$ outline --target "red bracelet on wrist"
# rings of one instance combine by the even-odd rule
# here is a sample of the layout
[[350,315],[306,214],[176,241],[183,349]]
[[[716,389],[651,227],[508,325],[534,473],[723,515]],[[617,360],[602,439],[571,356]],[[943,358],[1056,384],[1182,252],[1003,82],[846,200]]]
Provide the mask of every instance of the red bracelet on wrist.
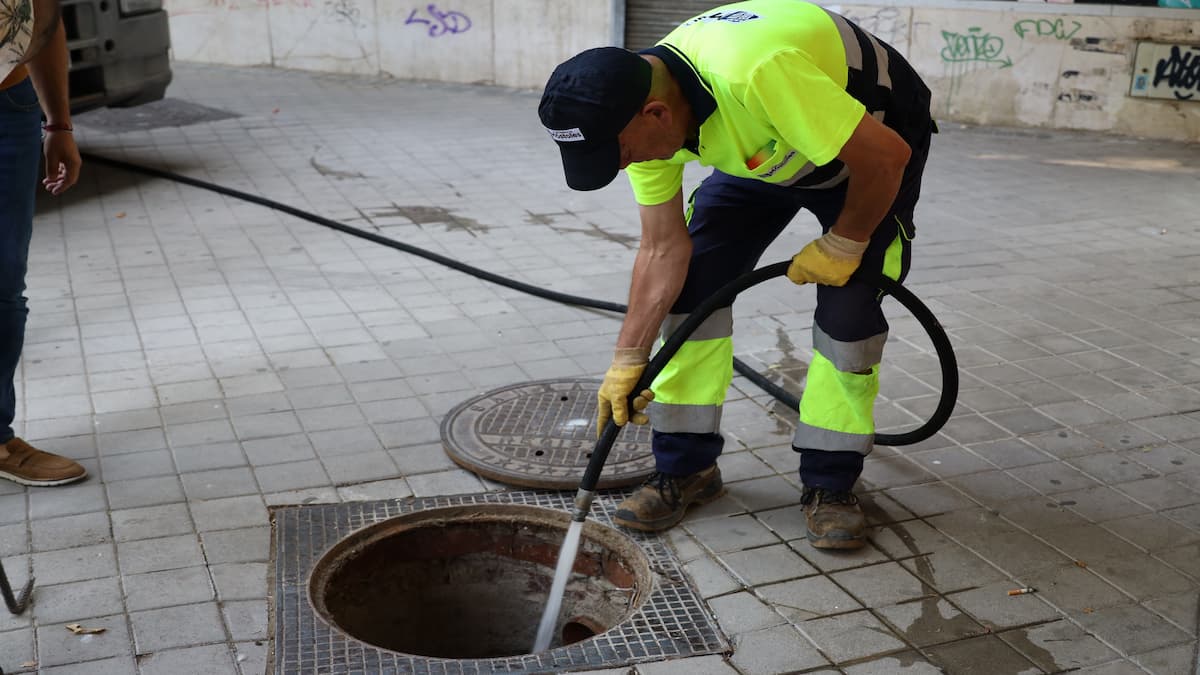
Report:
[[44,124],[41,130],[48,132],[73,132],[73,127],[68,124]]

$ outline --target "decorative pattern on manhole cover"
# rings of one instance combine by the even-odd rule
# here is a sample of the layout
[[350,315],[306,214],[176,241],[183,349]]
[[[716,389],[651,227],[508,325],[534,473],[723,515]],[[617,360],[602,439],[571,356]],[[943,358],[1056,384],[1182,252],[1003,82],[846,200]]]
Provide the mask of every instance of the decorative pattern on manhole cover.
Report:
[[211,122],[240,117],[235,113],[178,99],[167,98],[130,108],[103,108],[86,112],[76,117],[74,121],[87,127],[91,127],[114,133],[149,130],[166,127],[180,127],[203,122]]
[[[684,572],[681,563],[659,535],[622,531],[645,552],[659,580],[644,603],[629,619],[589,639],[536,654],[486,659],[445,659],[404,654],[373,647],[331,627],[318,617],[308,598],[308,579],[314,565],[327,550],[356,530],[411,512],[451,506],[495,504],[521,504],[570,512],[573,494],[517,491],[495,493],[276,508],[273,512],[274,528],[272,559],[274,581],[271,622],[273,637],[273,672],[277,675],[425,674],[464,675],[486,673],[551,673],[617,667],[637,663],[729,652],[733,649]],[[612,527],[612,514],[625,492],[597,495],[590,515],[600,524]]]
[[[441,429],[444,447],[451,458],[464,468],[490,479],[517,486],[552,489],[573,489],[578,487],[597,440],[595,417],[599,381],[586,379],[560,379],[530,382],[494,390],[460,404],[444,418]],[[639,484],[655,468],[650,446],[651,432],[648,426],[626,425],[613,445],[598,484],[599,490]]]

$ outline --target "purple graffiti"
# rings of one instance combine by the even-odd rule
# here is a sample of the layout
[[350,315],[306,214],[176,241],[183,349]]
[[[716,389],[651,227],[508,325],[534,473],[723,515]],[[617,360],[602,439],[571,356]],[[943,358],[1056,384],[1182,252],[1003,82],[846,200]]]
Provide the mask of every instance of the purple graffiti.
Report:
[[463,33],[470,29],[472,24],[470,19],[463,13],[456,11],[447,11],[439,10],[436,5],[432,3],[426,6],[425,10],[429,17],[417,16],[419,10],[415,9],[411,11],[404,25],[415,24],[421,24],[427,26],[427,34],[431,37],[439,37],[443,35]]

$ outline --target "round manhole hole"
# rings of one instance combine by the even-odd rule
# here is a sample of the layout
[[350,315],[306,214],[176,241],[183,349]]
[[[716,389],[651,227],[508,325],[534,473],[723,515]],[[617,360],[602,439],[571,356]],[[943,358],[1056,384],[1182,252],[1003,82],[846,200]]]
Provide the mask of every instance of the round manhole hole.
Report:
[[[533,381],[496,390],[469,400],[452,409],[442,423],[442,437],[448,455],[461,466],[487,478],[516,486],[555,489],[572,489],[578,487],[597,440],[595,418],[598,381],[583,379]],[[598,484],[599,490],[639,484],[655,467],[650,445],[651,432],[648,426],[627,425],[613,445]]]
[[[527,654],[531,651],[553,578],[557,557],[571,517],[565,512],[523,505],[497,504],[438,508],[393,518],[360,530],[334,545],[314,566],[308,588],[313,608],[328,624],[356,639],[379,648],[407,654],[450,659],[482,659]],[[641,606],[653,583],[648,557],[634,541],[611,528],[590,521],[585,524],[580,550],[565,594],[552,648],[588,639],[625,621]]]

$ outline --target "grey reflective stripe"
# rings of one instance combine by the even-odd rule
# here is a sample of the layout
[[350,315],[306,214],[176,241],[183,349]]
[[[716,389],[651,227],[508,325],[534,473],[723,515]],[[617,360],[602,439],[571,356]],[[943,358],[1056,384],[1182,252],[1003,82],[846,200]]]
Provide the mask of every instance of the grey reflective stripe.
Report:
[[[716,310],[696,328],[688,338],[688,342],[732,337],[733,332],[733,318],[731,306]],[[664,341],[688,318],[689,314],[669,314],[662,323],[660,335]]]
[[[835,186],[839,184],[849,176],[849,169],[844,164],[842,168],[836,176],[819,184],[799,186],[805,189],[823,189]],[[802,180],[817,168],[810,162],[800,169],[796,175],[778,184],[784,186],[791,186]]]
[[664,404],[655,401],[648,409],[654,431],[665,433],[719,433],[720,421],[722,413],[722,406]]
[[847,66],[858,70],[862,70],[863,64],[863,55],[856,35],[853,29],[845,18],[836,13],[826,10],[829,15],[832,19],[840,34],[845,50]]
[[887,331],[865,339],[851,342],[836,340],[814,324],[813,331],[813,348],[831,362],[839,372],[859,373],[867,370],[881,362],[883,351],[888,335]]
[[793,437],[793,446],[797,448],[827,451],[834,451],[857,452],[863,455],[867,455],[873,450],[874,434],[853,434],[825,429],[799,422]]
[[[836,13],[826,10],[837,27],[845,49],[847,67],[862,71],[864,56],[855,29],[847,19]],[[873,50],[877,65],[877,81],[879,86],[891,90],[892,86],[889,70],[890,61],[887,51],[877,39],[866,31],[862,31]]]

